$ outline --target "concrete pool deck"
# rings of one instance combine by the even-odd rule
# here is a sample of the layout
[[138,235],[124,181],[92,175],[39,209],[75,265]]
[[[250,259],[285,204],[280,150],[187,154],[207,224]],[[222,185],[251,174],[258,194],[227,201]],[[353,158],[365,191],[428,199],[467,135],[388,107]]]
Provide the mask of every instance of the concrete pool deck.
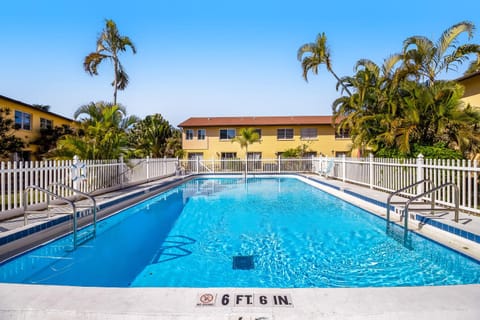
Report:
[[[480,319],[480,285],[469,285],[426,287],[309,289],[207,288],[107,288],[8,284],[0,284],[0,319],[178,319],[264,319],[465,319]],[[322,179],[317,176],[308,176],[312,180],[317,180],[332,193],[382,216],[386,210],[371,202],[354,196],[348,190],[385,203],[388,194],[362,187],[343,183],[339,181]],[[413,228],[426,235],[441,239],[449,245],[464,253],[475,257],[480,255],[480,245],[475,242],[462,238],[428,225],[411,224]],[[459,224],[464,228],[480,234],[480,217],[469,216]],[[111,194],[99,196],[97,201],[115,201],[126,194],[118,191]],[[135,188],[143,192],[143,188],[151,188],[153,184]],[[448,215],[440,217],[450,224]],[[226,307],[221,303],[228,300]]]
[[[480,316],[480,285],[441,287],[362,288],[314,289],[276,289],[222,288],[209,289],[173,288],[94,288],[24,285],[8,285],[0,284],[0,318],[4,320],[14,319],[109,320],[139,320],[162,319],[195,320],[205,319],[220,320],[273,320],[356,319],[426,320],[437,319],[447,319],[478,320]],[[206,293],[216,296],[217,300],[227,293],[232,300],[236,296],[244,297],[248,295],[266,296],[273,295],[289,295],[292,305],[286,306],[226,306],[218,305],[198,306],[199,296]]]

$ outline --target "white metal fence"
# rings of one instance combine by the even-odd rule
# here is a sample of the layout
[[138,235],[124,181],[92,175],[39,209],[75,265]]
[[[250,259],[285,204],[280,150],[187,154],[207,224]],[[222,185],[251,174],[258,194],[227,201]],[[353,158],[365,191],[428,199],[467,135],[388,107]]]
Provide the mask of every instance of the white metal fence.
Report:
[[[331,177],[347,182],[363,185],[373,189],[377,189],[390,192],[397,190],[424,179],[430,180],[434,186],[440,186],[447,183],[452,183],[458,186],[460,193],[460,209],[477,214],[480,214],[479,201],[479,183],[480,169],[476,160],[449,160],[425,159],[421,155],[416,159],[383,159],[371,157],[363,158],[335,158]],[[454,206],[453,193],[451,189],[445,188],[438,191],[435,195],[437,203]],[[423,192],[423,185],[405,192],[409,197]]]
[[[147,181],[174,174],[231,173],[253,174],[258,173],[316,173],[330,167],[329,177],[335,179],[389,192],[397,190],[423,179],[429,179],[437,186],[446,183],[455,183],[460,191],[460,208],[466,211],[479,214],[479,181],[480,169],[477,161],[457,160],[432,160],[421,157],[414,159],[380,159],[371,157],[363,158],[341,158],[275,159],[244,159],[204,160],[199,158],[192,160],[164,159],[135,159],[125,162],[121,160],[71,161],[15,162],[0,162],[0,207],[2,212],[22,207],[25,199],[29,205],[46,201],[44,195],[35,191],[31,191],[24,200],[23,190],[30,184],[45,188],[54,182],[59,182],[88,193],[102,189]],[[438,202],[453,205],[453,198],[451,190],[443,189],[435,195]],[[412,189],[408,195],[416,195],[421,189]],[[334,165],[328,165],[332,160]],[[70,194],[60,194],[65,197]]]
[[[23,207],[24,200],[29,205],[46,202],[46,194],[35,190],[30,190],[25,198],[23,191],[32,184],[47,190],[54,182],[61,183],[87,193],[128,184],[139,183],[175,174],[178,163],[178,159],[150,159],[133,159],[126,162],[120,160],[73,160],[18,162],[0,162],[0,208],[2,212]],[[67,197],[72,195],[71,191],[59,188],[58,191],[60,196]]]
[[226,159],[218,160],[216,159],[206,160],[198,158],[193,160],[180,160],[180,166],[181,170],[187,173],[195,174],[204,173],[248,173],[252,174],[257,173],[286,173],[309,172],[315,172],[314,167],[316,163],[316,158],[300,159],[284,159],[280,158],[274,159]]

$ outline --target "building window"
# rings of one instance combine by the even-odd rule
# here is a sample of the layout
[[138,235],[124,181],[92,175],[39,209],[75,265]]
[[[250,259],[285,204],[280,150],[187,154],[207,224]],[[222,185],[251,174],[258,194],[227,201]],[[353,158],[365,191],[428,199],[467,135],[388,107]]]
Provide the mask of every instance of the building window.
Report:
[[254,130],[254,133],[255,131],[258,135],[260,140],[262,137],[262,130],[257,128],[257,129]]
[[221,159],[223,160],[232,159],[236,159],[237,157],[236,152],[222,152],[221,155]]
[[52,129],[53,127],[53,121],[48,119],[40,118],[40,128],[43,129]]
[[220,129],[220,137],[219,135],[220,140],[230,140],[234,138],[236,134],[235,129]]
[[193,153],[188,153],[188,160],[203,160],[203,153],[191,152]]
[[262,153],[260,152],[248,152],[247,157],[248,160],[261,160],[262,158]]
[[300,131],[300,135],[302,140],[312,140],[317,139],[318,134],[317,133],[317,128],[302,128]]
[[315,157],[317,156],[317,152],[313,151],[308,151],[310,152],[306,152],[303,154],[303,158],[310,158]]
[[277,140],[292,140],[294,135],[294,130],[292,129],[277,129]]
[[248,170],[260,170],[262,167],[262,160],[261,162],[262,157],[262,153],[260,152],[248,152],[247,155],[247,166]]
[[206,134],[206,130],[204,129],[198,129],[197,132],[197,139],[200,140],[205,140]]
[[341,139],[346,138],[350,138],[350,130],[347,128],[342,128],[338,130],[337,128],[335,131],[335,138]]
[[15,127],[16,129],[31,130],[31,114],[26,113],[16,110],[15,113]]
[[185,134],[185,139],[188,140],[193,140],[194,132],[194,130],[192,129],[186,129]]

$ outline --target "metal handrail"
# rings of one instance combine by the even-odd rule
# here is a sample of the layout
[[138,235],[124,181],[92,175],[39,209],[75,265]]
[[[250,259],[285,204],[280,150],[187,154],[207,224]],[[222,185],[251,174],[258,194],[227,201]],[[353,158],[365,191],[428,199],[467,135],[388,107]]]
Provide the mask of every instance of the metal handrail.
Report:
[[93,233],[94,237],[96,236],[96,232],[97,216],[96,217],[97,208],[96,201],[93,196],[69,186],[61,183],[52,183],[47,186],[47,188],[50,192],[50,187],[54,186],[61,187],[68,190],[72,191],[85,197],[92,201],[93,207],[92,205],[93,215]]
[[[386,215],[387,221],[387,226],[390,221],[390,208],[391,200],[393,196],[398,194],[411,188],[426,182],[428,182],[434,189],[435,187],[432,181],[428,179],[423,179],[405,187],[395,191],[396,192],[391,193],[387,199],[387,211]],[[433,199],[431,203],[431,208],[433,213],[434,208],[434,204],[435,200]],[[422,196],[424,195],[422,192]]]
[[[408,232],[408,208],[411,203],[416,200],[417,200],[426,195],[437,191],[445,187],[451,186],[454,187],[455,193],[455,207],[454,209],[455,213],[454,217],[454,221],[458,223],[459,217],[459,189],[457,185],[455,183],[449,182],[433,188],[418,195],[412,198],[407,201],[405,207],[404,228],[404,232]],[[434,204],[434,194],[432,197],[432,204]]]
[[50,191],[46,189],[39,187],[35,185],[29,185],[31,186],[27,186],[24,190],[23,207],[24,205],[24,225],[27,225],[28,221],[28,217],[27,208],[28,207],[27,200],[27,191],[31,189],[34,189],[42,192],[47,194],[49,197],[47,197],[47,208],[50,203],[50,197],[55,197],[56,198],[64,201],[70,205],[72,207],[73,213],[72,212],[73,218],[73,228],[74,248],[76,248],[77,236],[76,238],[77,232],[77,220],[76,207],[74,202],[61,196]]

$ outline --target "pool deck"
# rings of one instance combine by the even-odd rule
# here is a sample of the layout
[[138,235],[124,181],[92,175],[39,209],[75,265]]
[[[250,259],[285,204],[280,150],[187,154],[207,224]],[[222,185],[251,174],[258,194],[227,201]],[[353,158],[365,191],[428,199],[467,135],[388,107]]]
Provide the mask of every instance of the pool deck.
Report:
[[[480,285],[421,287],[308,289],[210,288],[109,288],[4,284],[0,284],[0,319],[186,319],[264,320],[279,319],[442,319],[480,319]],[[380,216],[385,216],[386,209],[378,205],[385,202],[389,194],[363,187],[310,175],[305,178],[313,183],[319,182],[321,188],[360,207],[364,208]],[[410,228],[415,231],[452,247],[466,255],[480,259],[480,244],[427,224],[411,223]],[[126,205],[118,201],[132,194],[147,194],[158,182],[132,188],[127,191],[118,191],[96,197],[99,205],[110,203],[110,210],[118,210]],[[451,213],[436,214],[434,219],[480,236],[480,217],[461,214],[459,223],[453,222]],[[394,213],[391,219],[400,223],[400,217]],[[8,230],[6,224],[0,223],[0,227]],[[8,228],[15,228],[11,220]],[[23,225],[23,216],[18,223]],[[170,178],[171,182],[179,178]]]

